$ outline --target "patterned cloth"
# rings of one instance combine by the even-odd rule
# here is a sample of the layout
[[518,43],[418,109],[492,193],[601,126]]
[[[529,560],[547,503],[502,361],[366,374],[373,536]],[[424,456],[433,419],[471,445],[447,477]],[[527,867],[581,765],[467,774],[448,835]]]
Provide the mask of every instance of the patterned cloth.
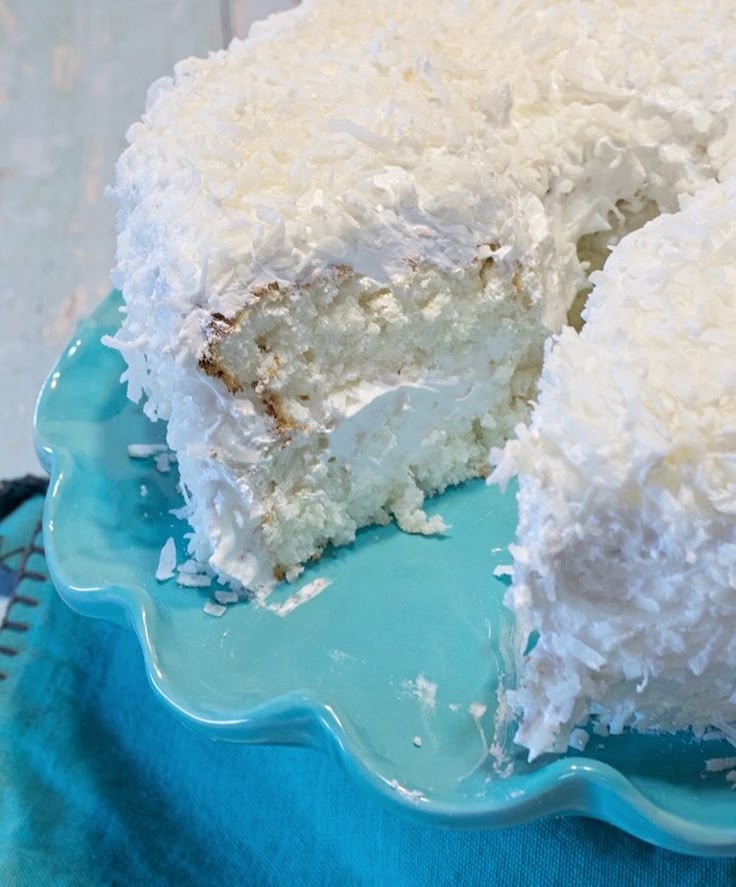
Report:
[[335,762],[326,756],[303,749],[252,747],[213,742],[181,725],[157,702],[147,685],[138,645],[132,634],[107,623],[78,617],[64,606],[48,580],[39,541],[42,500],[38,493],[15,507],[0,523],[0,600],[4,601],[0,651],[0,885],[224,885],[522,885],[573,884],[659,885],[730,885],[736,883],[736,861],[698,859],[656,849],[603,824],[583,819],[552,820],[503,830],[454,832],[407,822],[355,787]]

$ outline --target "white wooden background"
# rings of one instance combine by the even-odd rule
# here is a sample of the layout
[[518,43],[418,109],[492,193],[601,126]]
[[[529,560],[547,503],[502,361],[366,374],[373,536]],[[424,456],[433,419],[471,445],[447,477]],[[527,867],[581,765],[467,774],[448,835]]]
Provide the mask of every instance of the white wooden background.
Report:
[[55,358],[72,333],[77,319],[105,295],[115,247],[114,204],[103,192],[113,179],[114,161],[124,147],[124,131],[142,112],[147,85],[170,70],[179,58],[221,48],[229,25],[236,34],[244,34],[254,19],[294,4],[292,0],[234,0],[222,7],[219,0],[0,0],[0,479],[39,470],[32,448],[32,418],[36,395]]

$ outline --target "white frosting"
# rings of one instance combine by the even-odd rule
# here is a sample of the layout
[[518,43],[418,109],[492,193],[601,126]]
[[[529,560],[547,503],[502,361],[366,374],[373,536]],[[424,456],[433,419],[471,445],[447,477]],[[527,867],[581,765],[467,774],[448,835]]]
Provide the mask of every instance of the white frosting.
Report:
[[[411,383],[383,384],[362,384],[346,392],[340,391],[327,398],[328,409],[335,417],[335,425],[328,433],[329,451],[355,472],[367,472],[401,476],[424,442],[439,427],[456,425],[460,427],[473,418],[502,407],[497,401],[502,396],[496,376],[496,361],[508,354],[515,341],[511,336],[505,344],[496,337],[488,337],[484,348],[454,361],[446,361],[443,370],[430,372]],[[397,420],[386,438],[387,423],[392,416]],[[408,420],[403,414],[411,414]]]
[[[614,733],[628,726],[672,730],[691,727],[696,731],[736,720],[736,521],[736,177],[682,200],[682,211],[660,217],[622,240],[595,281],[581,334],[567,327],[549,349],[531,422],[507,446],[492,479],[502,483],[519,473],[519,529],[514,555],[514,580],[506,596],[517,617],[521,685],[511,698],[524,713],[516,739],[529,748],[530,759],[545,751],[564,751],[574,727],[593,715]],[[540,639],[525,662],[522,653],[531,630],[539,631]]]
[[[129,129],[129,147],[118,162],[115,192],[119,202],[118,262],[113,278],[124,294],[126,318],[114,341],[128,362],[129,395],[137,401],[145,393],[147,414],[169,420],[168,443],[176,450],[191,509],[192,551],[223,575],[250,587],[272,584],[272,563],[258,535],[265,513],[253,474],[271,467],[279,438],[249,390],[233,395],[198,369],[215,312],[229,318],[258,308],[260,285],[295,285],[302,295],[338,263],[390,290],[405,272],[407,259],[427,260],[449,278],[472,266],[494,240],[502,246],[495,259],[501,273],[522,265],[531,306],[528,331],[519,330],[520,354],[535,340],[538,309],[548,329],[557,330],[584,276],[575,249],[581,235],[609,228],[618,205],[651,199],[664,209],[675,207],[677,194],[694,191],[728,164],[736,132],[729,122],[733,106],[734,26],[731,4],[716,2],[705,17],[699,4],[590,4],[582,0],[437,3],[423,16],[409,0],[355,0],[347,16],[340,0],[311,0],[256,27],[250,38],[204,60],[188,59],[150,89],[144,120]],[[381,456],[381,472],[408,465],[406,450],[421,437],[424,463],[431,464],[433,434],[424,432],[436,414],[451,423],[458,412],[491,421],[486,407],[507,400],[481,375],[463,405],[453,405],[454,383],[414,376],[410,385],[379,377],[366,380],[377,389],[353,387],[360,409],[332,399],[330,424],[309,426],[315,435],[326,431],[347,465],[368,475],[376,449],[361,463],[355,429],[372,417],[384,427],[397,403],[409,403],[411,420],[395,430],[395,462]],[[398,494],[404,526],[422,530],[421,490],[406,477]],[[365,505],[350,521],[383,519],[376,507]],[[348,541],[354,531],[348,522],[333,540]],[[445,483],[461,475],[448,460]],[[370,501],[376,490],[358,485]]]

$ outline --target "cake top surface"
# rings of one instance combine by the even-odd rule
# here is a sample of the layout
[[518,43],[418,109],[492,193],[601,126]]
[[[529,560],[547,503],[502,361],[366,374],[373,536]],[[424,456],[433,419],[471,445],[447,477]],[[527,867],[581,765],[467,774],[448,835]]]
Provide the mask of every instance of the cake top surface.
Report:
[[[468,261],[490,239],[509,244],[519,257],[530,257],[541,242],[555,239],[560,259],[546,283],[547,317],[557,327],[581,274],[573,244],[582,234],[605,227],[617,195],[635,191],[646,179],[649,196],[672,209],[677,191],[690,189],[724,167],[730,135],[725,110],[733,105],[736,14],[731,3],[714,3],[705,17],[700,4],[586,2],[444,2],[431,5],[431,14],[417,15],[417,2],[359,1],[346,8],[339,0],[310,0],[255,27],[250,37],[204,59],[188,59],[150,89],[146,114],[128,133],[130,146],[118,163],[116,193],[120,203],[117,281],[132,294],[141,279],[183,317],[206,301],[209,309],[231,317],[263,282],[308,280],[329,265],[349,264],[358,272],[383,281],[399,263],[421,254],[448,268]],[[636,145],[635,155],[624,156],[626,145]]]

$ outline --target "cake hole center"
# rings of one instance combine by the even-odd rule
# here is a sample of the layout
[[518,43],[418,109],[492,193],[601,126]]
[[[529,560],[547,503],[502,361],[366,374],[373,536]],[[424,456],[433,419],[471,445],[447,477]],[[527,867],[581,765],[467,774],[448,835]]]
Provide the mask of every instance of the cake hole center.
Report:
[[[619,199],[608,215],[609,228],[582,236],[576,243],[577,256],[588,278],[595,272],[602,269],[612,248],[616,246],[624,236],[639,229],[660,214],[660,208],[654,200],[641,196],[636,196],[630,199]],[[584,324],[582,314],[593,286],[587,285],[579,290],[568,313],[568,324],[579,331]]]

